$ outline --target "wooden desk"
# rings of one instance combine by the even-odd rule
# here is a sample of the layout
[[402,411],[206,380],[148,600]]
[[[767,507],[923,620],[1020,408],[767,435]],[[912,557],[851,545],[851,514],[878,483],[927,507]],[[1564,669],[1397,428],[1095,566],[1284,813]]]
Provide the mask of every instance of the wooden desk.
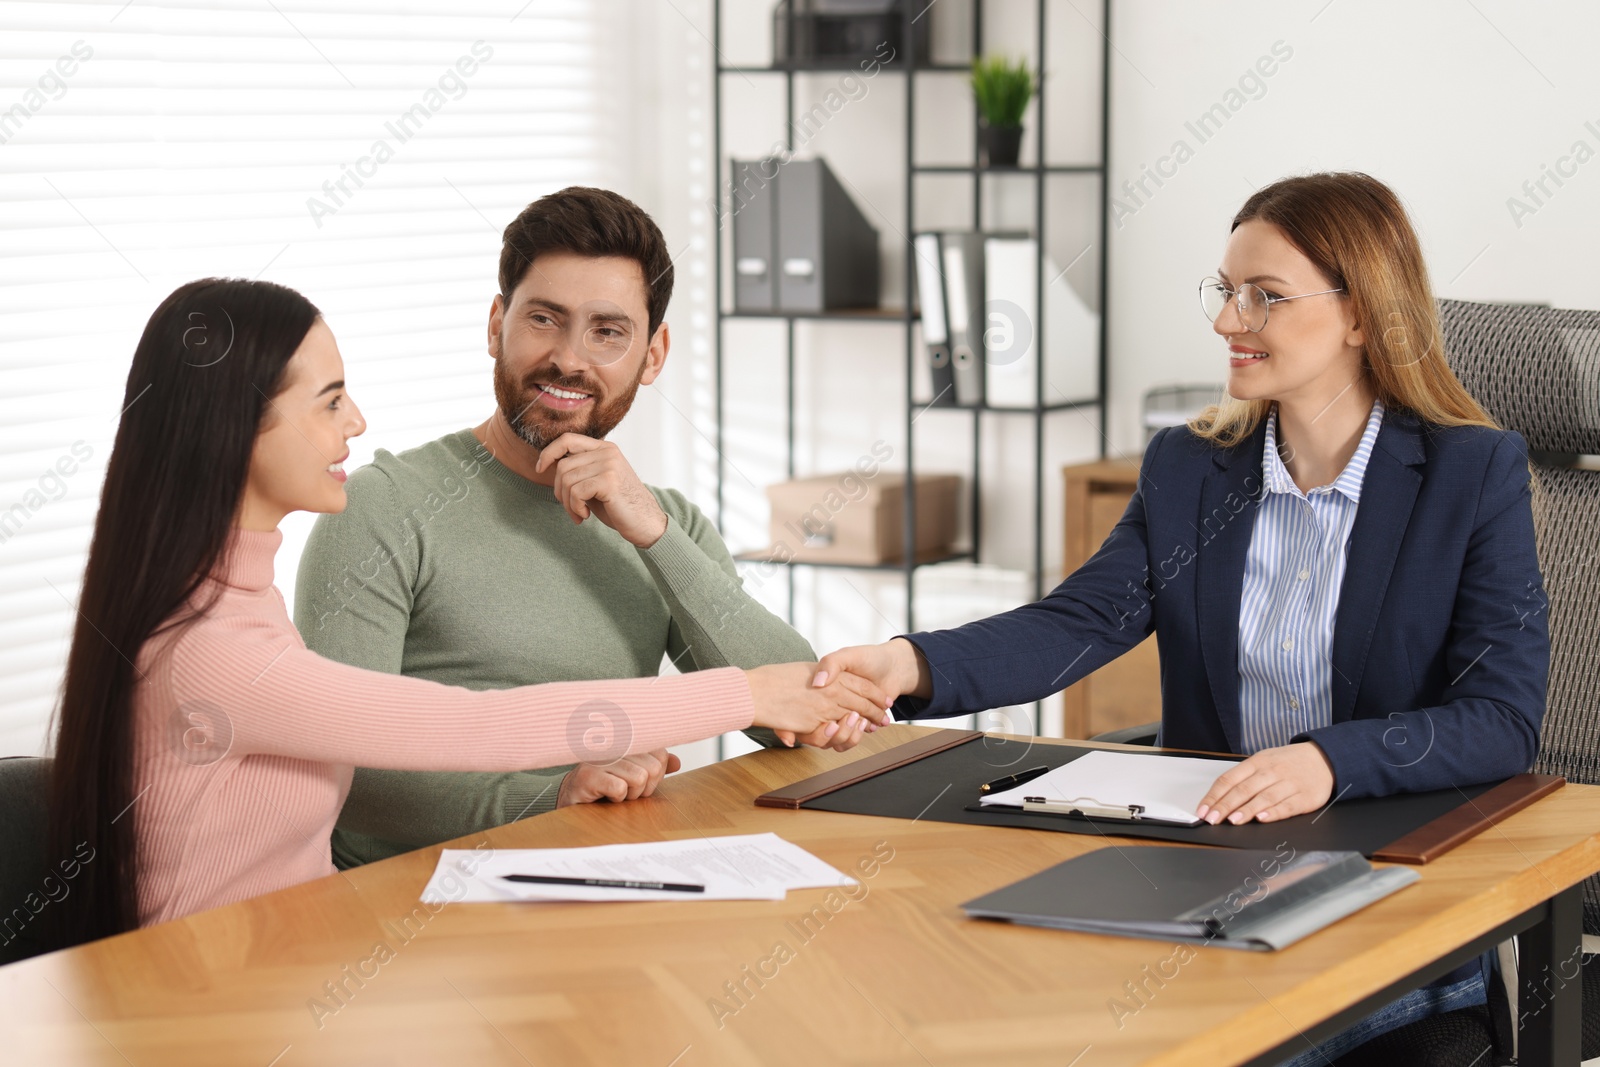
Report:
[[[1411,983],[1438,975],[1520,928],[1525,972],[1555,987],[1523,1033],[1523,1063],[1577,1063],[1577,983],[1551,983],[1551,975],[1571,975],[1579,944],[1578,881],[1600,868],[1600,787],[1568,786],[1424,868],[1421,882],[1277,954],[1200,949],[1179,963],[1173,944],[1026,928],[963,918],[958,903],[1092,848],[1140,848],[1126,839],[754,808],[754,795],[914,736],[924,728],[899,725],[870,736],[855,752],[765,751],[670,778],[652,800],[566,809],[463,841],[503,847],[560,846],[774,830],[846,871],[875,852],[886,856],[852,901],[825,889],[791,893],[785,902],[449,905],[433,915],[417,901],[439,850],[427,849],[208,913],[0,969],[0,1024],[9,1063],[295,1067],[306,1064],[635,1065],[1073,1065],[1270,1063],[1334,1032]],[[1548,1049],[1552,1029],[1566,1045],[1558,1058]]]
[[[1162,707],[1157,644],[1153,634],[1134,648],[1063,691],[1063,737],[1089,738],[1101,733],[1160,720]],[[1110,460],[1064,467],[1064,525],[1063,574],[1070,574],[1095,553],[1123,514],[1137,485],[1138,462]]]

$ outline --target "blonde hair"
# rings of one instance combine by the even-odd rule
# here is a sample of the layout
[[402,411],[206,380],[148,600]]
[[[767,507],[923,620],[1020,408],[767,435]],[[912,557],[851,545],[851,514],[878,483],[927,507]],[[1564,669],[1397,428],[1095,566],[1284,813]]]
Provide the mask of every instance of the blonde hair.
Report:
[[[1329,287],[1343,288],[1363,336],[1362,373],[1387,411],[1408,410],[1427,424],[1497,426],[1461,384],[1447,365],[1438,314],[1417,236],[1398,197],[1384,183],[1359,172],[1328,172],[1282,179],[1254,193],[1234,217],[1231,230],[1252,219],[1274,225],[1328,280]],[[1229,448],[1252,435],[1271,410],[1271,399],[1240,400],[1224,394],[1222,400],[1187,422],[1194,435]]]

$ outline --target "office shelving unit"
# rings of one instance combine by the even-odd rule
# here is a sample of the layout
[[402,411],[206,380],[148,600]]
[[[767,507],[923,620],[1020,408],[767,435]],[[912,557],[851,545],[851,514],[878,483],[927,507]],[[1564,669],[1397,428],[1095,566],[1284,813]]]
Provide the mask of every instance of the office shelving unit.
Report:
[[[1041,84],[1031,114],[1036,164],[996,168],[980,164],[977,123],[973,131],[973,161],[969,164],[918,164],[915,150],[916,74],[938,74],[965,78],[970,72],[969,63],[915,62],[913,17],[904,19],[898,62],[880,67],[879,75],[904,76],[905,206],[902,234],[916,234],[916,179],[923,175],[971,176],[973,227],[981,228],[984,176],[1019,175],[1033,177],[1033,234],[1038,240],[1035,303],[1042,321],[1034,324],[1035,404],[1030,408],[980,406],[938,407],[914,397],[916,361],[927,357],[914,329],[916,279],[908,246],[901,307],[823,312],[735,312],[723,308],[724,257],[720,234],[715,235],[716,322],[715,373],[716,518],[719,528],[724,528],[725,444],[724,325],[730,319],[772,319],[785,321],[786,477],[795,478],[795,322],[808,319],[880,324],[902,328],[905,350],[905,550],[901,561],[869,566],[795,562],[786,564],[790,622],[794,621],[794,567],[806,566],[902,572],[906,590],[906,631],[916,629],[915,587],[917,570],[934,564],[981,559],[982,422],[985,417],[1032,420],[1034,460],[1032,566],[1034,597],[1044,593],[1044,438],[1046,417],[1065,411],[1095,408],[1102,429],[1100,451],[1105,457],[1107,357],[1107,254],[1109,114],[1110,0],[1102,0],[1100,132],[1099,162],[1049,165],[1045,154],[1047,58],[1045,54],[1047,2],[1036,0],[1034,54],[1029,58]],[[1099,176],[1098,265],[1101,307],[1095,396],[1046,402],[1044,329],[1047,178],[1067,174]],[[970,506],[970,548],[930,558],[915,558],[915,460],[916,420],[925,414],[942,418],[969,418],[971,423]],[[722,63],[722,2],[714,0],[713,173],[719,198],[727,187],[731,164],[722,147],[722,79],[728,75],[781,77],[784,81],[787,147],[794,151],[795,75],[853,68],[848,64],[799,64],[776,59],[770,67]],[[973,52],[983,54],[984,0],[971,0]],[[904,7],[926,13],[930,5],[914,0]],[[764,556],[749,553],[742,560],[766,560]]]

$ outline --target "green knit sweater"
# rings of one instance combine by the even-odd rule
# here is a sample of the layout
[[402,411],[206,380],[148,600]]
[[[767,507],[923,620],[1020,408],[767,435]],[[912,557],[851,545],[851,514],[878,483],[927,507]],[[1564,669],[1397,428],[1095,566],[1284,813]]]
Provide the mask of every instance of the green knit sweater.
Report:
[[[477,689],[504,688],[543,682],[648,676],[660,673],[663,655],[683,671],[816,659],[810,644],[744,592],[727,549],[706,517],[677,490],[651,489],[670,520],[665,534],[647,550],[637,549],[594,517],[576,526],[547,487],[528,481],[496,460],[467,429],[397,455],[379,449],[373,463],[351,474],[345,512],[319,517],[302,556],[296,589],[295,623],[312,651],[352,665]],[[500,773],[358,770],[333,838],[334,860],[343,869],[553,809],[565,767]],[[777,743],[768,730],[748,731],[765,745]]]

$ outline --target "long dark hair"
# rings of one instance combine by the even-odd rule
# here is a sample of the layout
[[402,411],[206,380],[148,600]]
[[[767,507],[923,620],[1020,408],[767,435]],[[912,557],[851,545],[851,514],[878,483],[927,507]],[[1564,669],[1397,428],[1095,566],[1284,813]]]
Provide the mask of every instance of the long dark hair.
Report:
[[267,282],[210,278],[183,285],[164,300],[149,319],[132,359],[116,439],[109,460],[82,587],[55,732],[55,757],[50,793],[50,858],[71,857],[85,842],[93,851],[67,897],[53,907],[55,948],[136,928],[138,859],[130,807],[134,804],[134,694],[142,676],[135,662],[150,636],[201,615],[211,605],[192,603],[204,581],[222,561],[245,487],[255,440],[270,398],[281,390],[289,361],[320,314],[315,306],[292,289]]

